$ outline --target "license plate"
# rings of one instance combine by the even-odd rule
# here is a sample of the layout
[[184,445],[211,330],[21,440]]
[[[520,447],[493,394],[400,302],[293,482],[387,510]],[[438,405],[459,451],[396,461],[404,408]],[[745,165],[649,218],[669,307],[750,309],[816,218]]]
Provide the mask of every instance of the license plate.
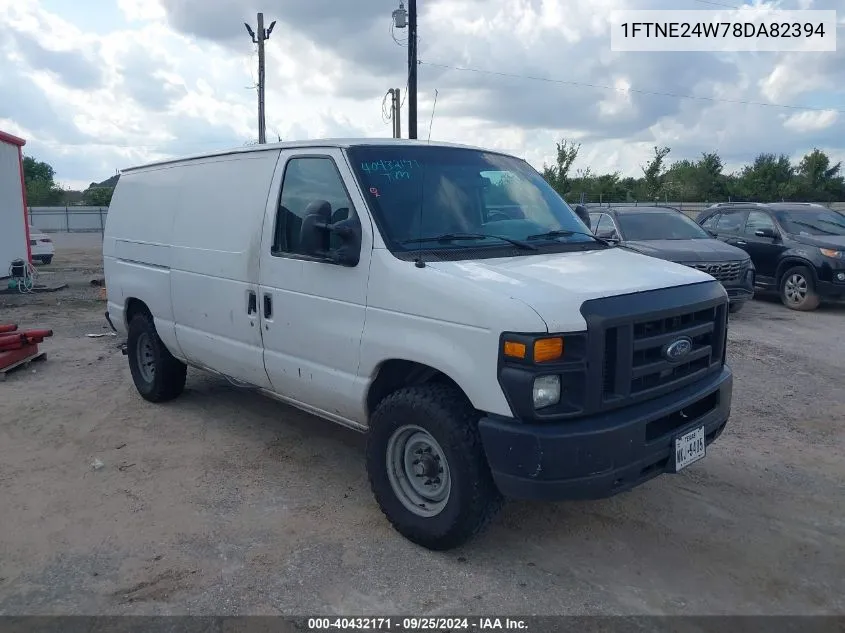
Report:
[[675,439],[675,472],[679,472],[684,468],[697,461],[705,457],[706,452],[705,443],[705,430],[703,425]]

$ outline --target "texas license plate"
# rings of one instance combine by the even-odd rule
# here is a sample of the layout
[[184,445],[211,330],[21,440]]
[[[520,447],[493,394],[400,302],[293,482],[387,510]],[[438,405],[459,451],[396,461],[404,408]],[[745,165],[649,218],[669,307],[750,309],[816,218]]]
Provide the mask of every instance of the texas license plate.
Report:
[[706,452],[705,443],[705,429],[703,425],[675,439],[675,472],[679,472],[684,468],[697,461],[705,457]]

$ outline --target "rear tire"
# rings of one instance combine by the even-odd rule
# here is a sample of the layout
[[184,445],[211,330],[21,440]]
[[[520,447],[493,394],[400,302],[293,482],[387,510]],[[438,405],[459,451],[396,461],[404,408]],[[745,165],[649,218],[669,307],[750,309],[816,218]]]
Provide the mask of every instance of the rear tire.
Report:
[[786,271],[783,275],[780,282],[780,297],[783,304],[790,309],[801,311],[813,311],[820,305],[820,298],[815,291],[813,275],[810,269],[804,266],[796,266]]
[[397,531],[409,540],[431,550],[447,550],[460,546],[483,529],[494,517],[502,506],[502,498],[492,478],[478,431],[479,416],[463,394],[450,385],[427,384],[401,389],[386,397],[371,416],[367,447],[367,469],[373,494],[386,517]]
[[178,397],[184,389],[187,370],[186,365],[174,358],[158,336],[152,317],[148,314],[138,314],[132,318],[128,331],[127,347],[130,369],[135,386],[141,396],[151,402],[164,402]]

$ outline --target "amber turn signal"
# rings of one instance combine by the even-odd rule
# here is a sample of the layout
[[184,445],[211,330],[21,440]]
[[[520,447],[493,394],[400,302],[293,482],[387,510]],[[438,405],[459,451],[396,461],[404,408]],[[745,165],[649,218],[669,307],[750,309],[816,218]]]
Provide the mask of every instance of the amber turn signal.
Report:
[[564,349],[564,342],[561,337],[540,339],[534,342],[533,359],[535,363],[547,362],[560,359],[563,355]]
[[524,359],[526,355],[526,345],[522,343],[510,341],[505,341],[503,352],[505,356],[515,358]]

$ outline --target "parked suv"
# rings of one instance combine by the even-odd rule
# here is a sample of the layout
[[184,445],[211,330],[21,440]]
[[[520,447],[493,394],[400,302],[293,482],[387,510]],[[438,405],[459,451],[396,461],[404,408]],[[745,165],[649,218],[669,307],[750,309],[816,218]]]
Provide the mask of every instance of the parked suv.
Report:
[[761,290],[778,292],[784,305],[795,310],[814,310],[822,299],[841,299],[845,294],[845,217],[817,203],[724,203],[708,208],[697,217],[697,222],[718,239],[749,252],[756,269],[756,287]]
[[629,206],[604,208],[590,212],[591,225],[598,237],[615,240],[624,247],[644,254],[689,266],[707,273],[722,283],[728,294],[731,312],[736,314],[753,295],[755,269],[748,254],[740,249],[715,239],[681,211],[670,207]]
[[729,422],[733,379],[726,358],[728,299],[723,286],[703,272],[622,249],[596,237],[534,168],[518,157],[477,148],[413,141],[373,139],[270,144],[160,162],[122,172],[107,217],[103,248],[109,319],[127,338],[128,367],[139,394],[151,403],[174,399],[184,390],[187,365],[207,370],[336,423],[367,433],[366,465],[374,496],[390,523],[408,539],[432,549],[455,548],[488,523],[505,496],[552,500],[606,497],[630,489],[663,473],[674,473],[700,460]]

